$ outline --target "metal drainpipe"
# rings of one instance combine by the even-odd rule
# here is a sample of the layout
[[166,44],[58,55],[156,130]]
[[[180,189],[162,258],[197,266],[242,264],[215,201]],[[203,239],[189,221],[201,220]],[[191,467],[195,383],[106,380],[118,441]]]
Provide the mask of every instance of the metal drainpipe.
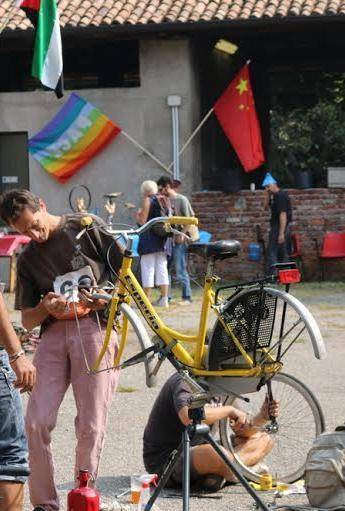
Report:
[[179,149],[179,113],[178,109],[181,104],[181,97],[177,95],[171,95],[167,97],[167,105],[171,108],[172,118],[172,132],[173,154],[173,178],[180,180],[180,172]]

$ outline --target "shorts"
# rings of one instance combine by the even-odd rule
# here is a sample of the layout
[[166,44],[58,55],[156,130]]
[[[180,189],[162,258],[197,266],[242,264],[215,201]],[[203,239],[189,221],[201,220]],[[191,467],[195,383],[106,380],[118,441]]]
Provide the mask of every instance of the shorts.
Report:
[[24,427],[23,413],[20,392],[14,388],[13,383],[16,378],[14,373],[10,367],[7,354],[4,350],[0,349],[0,481],[8,481],[18,483],[25,483],[29,473],[27,444]]
[[[169,479],[167,483],[167,487],[181,487],[183,480],[183,470],[184,458],[183,453],[177,462]],[[190,485],[192,486],[201,481],[206,477],[198,473],[193,463],[193,452],[191,449],[190,456]]]
[[[204,439],[196,438],[191,441],[190,462],[190,468],[189,466],[190,476],[190,483],[192,487],[201,485],[204,480],[206,476],[202,474],[198,473],[193,463],[193,447],[207,443]],[[178,488],[182,486],[183,476],[183,471],[184,457],[182,453],[175,465],[175,466],[166,484],[166,488]],[[157,466],[154,462],[149,463],[144,458],[146,470],[150,473],[157,473],[160,477],[168,464],[172,456],[175,451],[174,451],[166,458],[164,463],[161,463]]]
[[154,286],[169,285],[169,279],[167,263],[167,255],[163,252],[156,252],[154,253],[146,254],[142,255],[140,260],[141,268],[141,274],[142,286],[145,288],[153,288]]

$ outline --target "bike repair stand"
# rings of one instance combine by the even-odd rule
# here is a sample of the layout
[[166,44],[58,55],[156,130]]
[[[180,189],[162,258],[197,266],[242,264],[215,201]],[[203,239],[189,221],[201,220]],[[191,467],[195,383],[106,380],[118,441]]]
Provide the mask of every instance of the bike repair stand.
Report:
[[217,443],[210,434],[210,429],[208,425],[202,422],[205,416],[204,411],[204,406],[207,401],[202,405],[194,409],[192,403],[189,412],[189,416],[192,420],[192,424],[188,425],[184,430],[182,440],[177,450],[173,451],[165,467],[154,492],[145,507],[145,511],[150,511],[155,501],[165,486],[176,464],[183,454],[183,511],[189,511],[190,485],[190,443],[194,436],[198,435],[204,438],[214,449],[237,478],[247,492],[254,500],[258,508],[260,508],[264,511],[270,511],[270,509],[262,500],[254,489],[250,486],[248,482],[238,470],[232,460],[228,458]]
[[[211,435],[209,426],[201,421],[205,418],[204,407],[210,400],[210,394],[207,393],[204,388],[192,380],[181,364],[175,359],[172,353],[172,349],[176,344],[175,340],[167,346],[162,343],[158,343],[144,350],[138,354],[123,362],[119,367],[123,368],[143,362],[149,354],[158,354],[158,362],[152,374],[156,375],[163,361],[167,358],[176,369],[196,393],[189,398],[189,416],[193,423],[189,425],[184,429],[182,440],[177,450],[172,452],[160,478],[156,488],[145,507],[145,511],[150,511],[154,503],[165,486],[176,464],[183,454],[183,511],[189,511],[190,487],[190,443],[194,436],[198,435],[204,438],[213,448],[222,459],[255,502],[257,508],[261,508],[262,511],[272,511],[263,501],[236,467],[234,462],[225,454]],[[242,397],[236,394],[240,398]]]

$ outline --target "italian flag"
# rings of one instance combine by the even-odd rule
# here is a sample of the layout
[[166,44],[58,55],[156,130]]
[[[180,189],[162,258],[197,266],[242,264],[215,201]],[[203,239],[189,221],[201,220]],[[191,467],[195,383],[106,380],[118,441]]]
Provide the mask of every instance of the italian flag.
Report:
[[45,87],[54,91],[59,99],[63,94],[62,77],[63,64],[62,57],[62,46],[58,12],[56,2],[56,0],[18,0],[17,5],[24,10],[35,28],[35,40],[34,53],[32,65],[32,75],[38,78]]

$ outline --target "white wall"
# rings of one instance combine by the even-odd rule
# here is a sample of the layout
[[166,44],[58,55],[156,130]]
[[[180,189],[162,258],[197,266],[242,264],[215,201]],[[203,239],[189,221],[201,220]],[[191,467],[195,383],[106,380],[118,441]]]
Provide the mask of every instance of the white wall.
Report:
[[[140,42],[140,66],[141,86],[137,88],[126,88],[82,90],[78,93],[98,107],[129,134],[152,152],[163,162],[167,164],[172,160],[172,144],[171,113],[165,98],[172,93],[182,96],[182,104],[180,111],[181,144],[189,135],[199,120],[199,103],[189,42],[185,40],[167,41],[148,40]],[[125,201],[138,203],[140,183],[146,179],[155,179],[165,173],[155,163],[120,135],[95,158],[64,185],[57,183],[30,156],[30,186],[32,191],[45,199],[52,212],[68,211],[68,193],[74,184],[85,184],[91,188],[93,197],[93,207],[103,205],[102,195],[107,192],[122,191],[125,195]],[[44,124],[50,120],[69,96],[70,91],[66,91],[64,98],[59,102],[52,93],[37,91],[20,93],[0,93],[0,131],[27,131],[30,137],[42,128]],[[184,184],[183,192],[189,193],[193,189],[199,189],[199,143],[197,138],[181,159],[181,173]]]

